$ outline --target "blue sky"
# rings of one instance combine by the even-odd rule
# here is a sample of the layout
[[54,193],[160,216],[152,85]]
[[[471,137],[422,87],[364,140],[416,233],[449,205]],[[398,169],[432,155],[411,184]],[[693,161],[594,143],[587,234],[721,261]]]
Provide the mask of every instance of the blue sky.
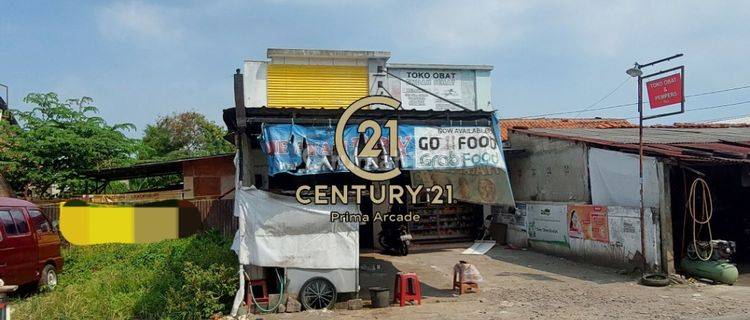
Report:
[[[691,94],[750,85],[750,23],[750,2],[681,1],[672,3],[648,1],[375,1],[301,0],[251,1],[96,1],[5,1],[0,4],[0,82],[11,87],[11,107],[28,109],[20,100],[26,93],[55,91],[63,97],[92,96],[107,122],[133,122],[139,129],[130,135],[139,136],[142,129],[159,115],[188,110],[200,111],[220,123],[222,109],[233,105],[232,72],[246,59],[264,59],[267,47],[372,50],[392,51],[391,62],[493,64],[493,102],[502,117],[516,117],[580,109],[592,105],[628,78],[624,72],[635,61],[644,62],[681,52],[686,55],[675,63],[686,64],[686,94]],[[666,123],[708,120],[750,114],[750,103],[730,107],[694,111],[661,120]],[[687,98],[687,110],[750,100],[750,89]],[[592,108],[634,102],[636,81],[628,80],[620,89]],[[585,117],[632,117],[637,115],[634,107],[565,115]]]

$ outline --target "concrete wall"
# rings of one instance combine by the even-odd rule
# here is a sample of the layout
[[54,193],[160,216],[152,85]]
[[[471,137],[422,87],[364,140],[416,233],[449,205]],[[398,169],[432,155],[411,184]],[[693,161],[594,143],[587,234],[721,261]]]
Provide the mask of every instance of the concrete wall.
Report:
[[267,106],[267,70],[268,62],[264,61],[245,61],[244,65],[243,78],[246,107],[255,108]]
[[588,171],[587,148],[586,144],[556,139],[552,139],[528,135],[523,133],[509,132],[509,141],[512,148],[525,150],[522,153],[507,157],[507,161],[511,184],[516,201],[545,201],[590,203],[590,197]]
[[490,71],[482,70],[476,70],[475,86],[476,94],[476,104],[477,110],[491,111],[495,110],[491,102],[491,82]]
[[[643,262],[641,246],[641,233],[640,212],[639,208],[607,206],[607,218],[609,237],[609,242],[569,237],[567,227],[567,206],[571,203],[547,202],[519,202],[521,208],[526,208],[527,212],[522,212],[517,215],[526,222],[508,226],[508,242],[517,246],[523,246],[527,245],[533,250],[574,260],[578,260],[600,265],[619,268],[632,268],[641,267]],[[662,263],[659,235],[660,231],[658,214],[653,214],[649,208],[645,213],[646,221],[646,240],[645,260],[653,267],[659,267]],[[548,234],[557,234],[560,239],[553,239],[537,233],[529,237],[529,228],[544,228]],[[534,211],[545,211],[546,215],[537,215]],[[560,223],[549,223],[554,220]]]

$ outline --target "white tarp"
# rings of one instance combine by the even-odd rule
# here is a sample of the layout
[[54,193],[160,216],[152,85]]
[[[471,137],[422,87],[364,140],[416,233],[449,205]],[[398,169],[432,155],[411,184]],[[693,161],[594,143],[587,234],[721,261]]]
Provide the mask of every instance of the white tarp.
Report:
[[294,197],[278,195],[251,187],[238,189],[235,194],[235,215],[239,220],[239,226],[233,246],[238,255],[240,264],[246,265],[250,264],[265,267],[273,267],[317,269],[357,269],[359,257],[358,223],[330,222],[330,215],[332,211],[355,213],[360,213],[355,205],[301,205]]
[[[640,196],[638,155],[615,151],[593,148],[589,149],[589,172],[592,204],[599,205],[633,207],[640,207]],[[652,157],[644,157],[643,161],[644,171],[644,207],[659,208],[659,178],[656,159]]]

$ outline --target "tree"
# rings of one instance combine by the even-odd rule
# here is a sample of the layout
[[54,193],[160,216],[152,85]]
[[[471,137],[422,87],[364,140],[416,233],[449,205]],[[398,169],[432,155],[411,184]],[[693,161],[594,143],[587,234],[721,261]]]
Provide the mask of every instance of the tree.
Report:
[[154,160],[158,159],[165,160],[198,156],[213,155],[232,152],[235,146],[223,139],[224,131],[219,125],[206,119],[205,115],[195,112],[184,112],[158,118],[155,124],[146,126],[143,142],[143,150],[139,158],[146,160]]
[[128,164],[133,162],[136,149],[136,141],[125,136],[123,131],[136,129],[133,125],[128,123],[109,125],[102,118],[95,116],[99,110],[91,105],[93,99],[86,97],[61,101],[56,93],[31,93],[24,98],[24,102],[35,106],[32,110],[24,112],[14,109],[13,113],[20,126],[12,126],[6,123],[0,123],[0,134],[3,138],[0,142],[0,162],[5,164],[5,177],[13,189],[21,191],[27,196],[42,197],[51,196],[50,190],[53,186],[60,192],[60,196],[76,195],[85,192],[86,179],[83,173],[89,170]]

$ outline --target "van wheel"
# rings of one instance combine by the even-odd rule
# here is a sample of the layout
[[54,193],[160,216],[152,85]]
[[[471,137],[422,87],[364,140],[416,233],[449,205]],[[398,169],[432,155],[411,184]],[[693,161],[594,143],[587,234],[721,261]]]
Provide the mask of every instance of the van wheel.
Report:
[[44,268],[41,275],[40,282],[40,289],[45,290],[52,291],[57,286],[58,280],[56,272],[54,266],[48,263]]

